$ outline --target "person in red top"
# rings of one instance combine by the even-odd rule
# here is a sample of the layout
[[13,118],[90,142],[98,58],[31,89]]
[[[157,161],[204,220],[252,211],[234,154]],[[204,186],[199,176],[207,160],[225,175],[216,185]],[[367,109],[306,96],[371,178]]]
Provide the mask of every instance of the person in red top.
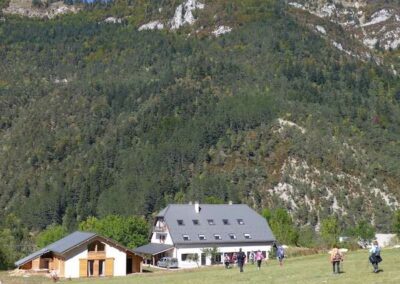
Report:
[[257,261],[257,269],[260,270],[261,265],[262,261],[265,257],[264,256],[260,250],[258,250],[255,256],[255,260]]

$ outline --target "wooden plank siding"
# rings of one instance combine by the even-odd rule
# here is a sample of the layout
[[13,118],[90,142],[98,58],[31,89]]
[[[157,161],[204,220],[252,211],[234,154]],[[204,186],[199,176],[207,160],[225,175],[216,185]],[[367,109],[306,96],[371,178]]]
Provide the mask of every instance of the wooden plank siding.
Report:
[[142,271],[142,264],[143,258],[139,256],[135,255],[132,258],[132,273],[141,273]]
[[86,259],[79,259],[79,276],[82,277],[87,277],[88,275],[88,260]]
[[107,258],[105,261],[105,276],[113,276],[114,274],[114,258]]

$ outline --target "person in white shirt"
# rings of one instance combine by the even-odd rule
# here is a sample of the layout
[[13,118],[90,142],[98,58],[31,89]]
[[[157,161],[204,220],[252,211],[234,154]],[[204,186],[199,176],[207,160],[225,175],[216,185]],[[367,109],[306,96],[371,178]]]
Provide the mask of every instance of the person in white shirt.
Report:
[[371,263],[374,269],[373,273],[377,273],[379,272],[378,265],[382,260],[381,256],[380,255],[381,250],[379,246],[377,241],[374,241],[372,246],[369,252],[370,252],[369,260]]

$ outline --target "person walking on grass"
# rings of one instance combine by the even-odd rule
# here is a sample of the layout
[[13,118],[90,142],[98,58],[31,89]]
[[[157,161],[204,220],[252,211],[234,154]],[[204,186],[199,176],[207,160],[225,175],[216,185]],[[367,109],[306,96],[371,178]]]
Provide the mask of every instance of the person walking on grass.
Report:
[[257,263],[257,269],[260,270],[262,262],[265,257],[264,256],[260,250],[259,249],[255,255],[255,259]]
[[278,245],[277,248],[277,258],[279,262],[279,265],[282,266],[283,266],[283,260],[285,256],[284,249],[282,246],[283,245]]
[[340,262],[344,261],[343,260],[343,256],[338,248],[337,244],[336,246],[335,244],[332,250],[331,249],[330,260],[331,261],[333,268],[333,273],[335,274],[339,274],[340,272]]
[[251,251],[249,257],[251,264],[253,265],[255,261],[255,255],[254,251]]
[[243,268],[246,256],[245,257],[244,251],[243,253],[241,248],[240,248],[238,253],[237,256],[237,263],[239,267],[241,273],[242,271],[243,273]]
[[225,268],[228,269],[231,267],[229,266],[230,264],[230,258],[228,254],[226,252],[224,259]]
[[378,265],[382,260],[380,253],[381,250],[379,246],[377,241],[375,240],[370,250],[370,253],[369,260],[371,263],[373,267],[373,271],[374,273],[378,273],[379,272]]

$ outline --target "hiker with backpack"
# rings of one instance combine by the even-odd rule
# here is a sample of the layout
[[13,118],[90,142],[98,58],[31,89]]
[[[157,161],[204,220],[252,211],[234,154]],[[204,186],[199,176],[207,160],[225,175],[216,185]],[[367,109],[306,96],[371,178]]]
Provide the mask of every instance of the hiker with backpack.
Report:
[[285,256],[284,251],[284,247],[283,249],[282,245],[278,245],[277,248],[276,255],[277,253],[277,258],[279,262],[279,265],[282,266],[283,266],[283,260]]
[[378,273],[379,272],[378,265],[382,260],[380,253],[381,250],[379,246],[377,241],[375,240],[370,250],[370,252],[369,261],[370,261],[372,265],[374,270],[373,271],[374,273]]
[[340,272],[340,264],[343,260],[343,256],[338,248],[338,247],[339,246],[335,245],[332,250],[330,256],[330,260],[332,264],[333,268],[333,273],[335,274],[339,274]]
[[239,267],[241,273],[242,271],[243,273],[243,268],[246,256],[240,247],[238,254],[237,255],[237,263]]

